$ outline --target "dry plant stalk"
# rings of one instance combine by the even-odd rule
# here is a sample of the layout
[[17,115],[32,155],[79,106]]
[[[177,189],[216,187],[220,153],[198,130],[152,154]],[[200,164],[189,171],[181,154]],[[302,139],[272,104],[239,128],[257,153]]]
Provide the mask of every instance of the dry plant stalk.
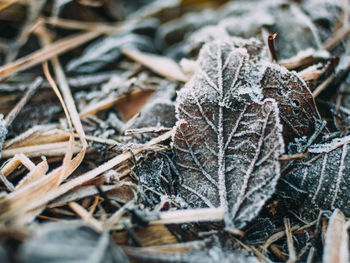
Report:
[[30,99],[34,94],[42,82],[42,78],[40,77],[39,77],[35,79],[33,83],[29,86],[27,91],[20,101],[17,104],[6,117],[5,120],[7,127],[9,127],[20,111],[24,106]]
[[186,82],[189,80],[180,67],[176,62],[169,58],[152,54],[149,54],[134,50],[124,48],[122,51],[124,55],[125,55],[134,60],[138,62],[160,75],[171,80],[176,80]]
[[97,220],[83,207],[77,203],[75,202],[70,202],[69,205],[72,210],[78,215],[98,232],[102,233],[103,231],[103,227],[101,223]]
[[347,228],[345,222],[345,218],[343,214],[339,209],[335,209],[329,221],[329,224],[326,232],[324,249],[323,258],[323,263],[349,263],[349,244]]
[[87,42],[97,37],[102,33],[99,32],[85,32],[81,33],[61,39],[52,44],[30,54],[24,57],[20,58],[13,62],[0,67],[0,82],[11,76],[17,73],[25,70],[55,56],[66,52]]
[[[65,183],[57,187],[62,171],[62,167],[57,168],[45,176],[34,182],[14,192],[7,195],[4,199],[0,201],[0,220],[9,221],[26,213],[34,209],[42,206],[72,189],[92,179],[106,171],[109,170],[117,165],[122,163],[132,157],[132,155],[137,155],[144,151],[165,140],[169,139],[172,135],[174,131],[170,131],[162,135],[153,139],[139,148],[131,150],[132,154],[127,151],[115,157],[96,168]],[[73,172],[73,168],[77,165],[77,160],[75,157],[72,161],[72,165],[68,167],[66,173],[69,174]]]
[[[30,146],[18,147],[14,148],[6,149],[2,151],[2,157],[5,158],[13,157],[14,156],[21,153],[25,154],[29,157],[37,157],[44,156],[49,157],[58,156],[62,156],[66,153],[67,147],[71,143],[67,142],[57,142],[55,143],[41,144]],[[76,143],[74,143],[73,153],[75,153],[80,152],[82,148]]]
[[284,222],[287,239],[288,250],[289,252],[289,257],[287,263],[294,263],[297,259],[295,249],[294,247],[292,233],[289,219],[284,219]]

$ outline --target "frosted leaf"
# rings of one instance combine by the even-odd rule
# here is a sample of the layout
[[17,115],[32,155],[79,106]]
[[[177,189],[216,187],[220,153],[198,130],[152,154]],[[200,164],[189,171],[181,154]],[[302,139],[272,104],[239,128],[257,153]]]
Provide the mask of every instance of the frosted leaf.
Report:
[[[307,157],[303,159],[298,169],[293,170],[290,175],[287,176],[288,181],[308,193],[308,197],[304,201],[302,209],[307,216],[312,211],[309,207],[314,207],[323,210],[333,210],[337,207],[344,212],[346,216],[350,216],[350,156],[349,152],[350,144],[350,135],[341,139],[335,139],[329,143],[320,144],[312,146],[310,150],[312,153]],[[315,213],[317,214],[317,209]]]
[[350,76],[348,73],[349,71],[344,64],[347,64],[348,68],[350,64],[350,55],[348,54],[342,57],[340,66],[337,69],[338,76],[342,75],[346,72],[347,76],[345,80],[340,85],[339,91],[338,91],[336,100],[336,104],[339,103],[339,107],[335,107],[333,110],[333,115],[334,123],[338,130],[344,133],[350,128]]
[[283,130],[284,140],[287,145],[290,142],[294,141],[294,138],[299,138],[305,136],[308,138],[312,136],[315,132],[318,132],[318,126],[320,126],[321,119],[317,110],[314,99],[311,92],[306,85],[304,81],[299,78],[295,73],[289,71],[282,67],[277,65],[269,64],[266,69],[264,76],[261,82],[261,85],[263,89],[262,93],[266,97],[275,99],[278,104],[280,112],[281,121],[283,125]]
[[1,155],[2,145],[5,139],[7,134],[7,130],[5,121],[3,120],[3,116],[4,115],[0,114],[0,158],[1,160]]
[[[284,0],[266,0],[262,1],[242,0],[233,2],[229,2],[221,8],[216,11],[217,20],[205,26],[204,24],[191,35],[186,34],[184,51],[193,50],[194,45],[198,49],[203,39],[209,39],[213,37],[225,38],[226,35],[246,38],[255,37],[260,38],[266,31],[271,33],[278,32],[279,34],[275,41],[278,53],[280,59],[286,59],[294,56],[304,49],[311,48],[317,50],[321,48],[321,43],[319,33],[316,27],[307,15],[305,15],[299,6]],[[205,19],[204,16],[202,19],[198,18],[199,23]]]
[[58,114],[62,112],[62,108],[56,98],[53,97],[51,91],[45,92],[46,91],[41,91],[37,98],[32,99],[29,103],[24,106],[12,123],[9,127],[8,130],[10,136],[16,136],[38,124],[40,125],[50,123]]
[[191,263],[198,263],[196,262],[207,263],[217,262],[226,263],[260,263],[259,259],[252,254],[245,250],[240,250],[224,249],[220,246],[214,246],[212,247],[203,249],[203,248],[191,251],[182,255],[184,262]]
[[274,192],[276,182],[279,176],[279,167],[278,156],[283,152],[282,128],[279,122],[277,103],[272,99],[258,101],[260,87],[256,82],[259,78],[253,76],[258,74],[257,66],[247,59],[247,52],[242,49],[235,49],[226,42],[213,42],[202,49],[199,60],[199,68],[193,77],[179,93],[177,111],[179,119],[173,140],[174,162],[184,179],[179,190],[182,197],[193,207],[224,207],[226,211],[225,220],[226,225],[240,228],[255,217],[265,202]]
[[27,263],[36,263],[53,262],[51,263],[72,262],[80,263],[87,262],[105,262],[109,263],[116,262],[129,262],[128,259],[122,250],[110,239],[107,231],[102,234],[101,235],[85,225],[78,223],[48,223],[35,227],[33,230],[33,236],[32,236],[22,244],[19,250],[19,256],[20,262]]
[[339,17],[341,17],[342,9],[342,0],[310,0],[306,1],[302,1],[301,6],[302,10],[308,15],[317,28],[321,38],[323,41],[329,38],[332,33],[333,29],[339,21]]
[[[148,204],[149,206],[153,206],[160,202],[160,194],[166,195],[165,194],[164,188],[162,184],[162,176],[165,165],[163,159],[159,158],[154,159],[148,158],[141,162],[134,170],[135,174],[138,176],[139,186],[140,195],[143,202]],[[152,191],[147,190],[152,188]]]
[[198,99],[199,103],[206,102],[211,102],[224,105],[229,108],[232,103],[231,98],[235,97],[240,100],[244,101],[246,99],[260,101],[263,97],[261,93],[260,82],[264,73],[265,65],[250,59],[250,55],[246,48],[236,48],[232,43],[230,38],[225,40],[214,41],[204,46],[201,50],[198,61],[198,68],[195,74],[188,83],[186,88],[179,92],[180,100],[192,98],[193,102]]
[[67,70],[73,72],[85,73],[88,72],[93,72],[119,59],[121,55],[121,48],[125,47],[138,49],[150,52],[154,52],[152,41],[148,36],[134,33],[132,31],[137,29],[139,31],[143,29],[147,29],[156,27],[157,22],[151,19],[144,21],[143,25],[131,26],[130,25],[130,29],[118,34],[100,39],[96,40],[87,47],[84,52],[81,56],[70,61],[67,65]]
[[291,57],[295,55],[300,51],[311,47],[316,50],[322,48],[321,41],[317,29],[308,16],[306,16],[300,8],[296,5],[284,2],[285,3],[281,3],[271,10],[271,13],[273,13],[275,20],[274,25],[270,27],[271,32],[280,32],[279,36],[275,40],[275,42],[280,54],[280,58],[283,59]]
[[10,261],[8,253],[3,246],[4,245],[0,245],[0,262],[5,263],[10,263]]
[[150,103],[149,103],[143,108],[141,112],[141,116],[135,123],[132,127],[133,128],[154,127],[159,126],[171,128],[175,125],[176,121],[175,112],[175,107],[174,103],[169,100],[162,98],[164,99],[158,99],[154,100]]

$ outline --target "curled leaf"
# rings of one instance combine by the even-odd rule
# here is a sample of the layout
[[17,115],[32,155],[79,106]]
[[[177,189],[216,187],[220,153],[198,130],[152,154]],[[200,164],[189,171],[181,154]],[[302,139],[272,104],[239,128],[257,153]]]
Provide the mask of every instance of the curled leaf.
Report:
[[290,142],[294,141],[294,138],[299,138],[305,136],[309,138],[316,132],[318,127],[321,126],[322,121],[316,107],[314,99],[311,92],[306,85],[304,81],[299,78],[295,73],[291,72],[280,66],[274,65],[271,64],[267,67],[261,82],[264,96],[270,98],[274,98],[278,104],[279,107],[281,120],[284,128],[283,133],[286,145]]
[[318,144],[311,146],[309,150],[310,154],[308,157],[304,158],[298,168],[292,171],[290,175],[288,175],[287,180],[302,190],[306,192],[308,196],[304,200],[302,208],[306,216],[317,216],[319,209],[324,210],[333,210],[337,208],[342,210],[346,216],[350,216],[350,182],[349,178],[350,170],[350,156],[349,151],[350,135],[341,139],[335,139],[329,143]]

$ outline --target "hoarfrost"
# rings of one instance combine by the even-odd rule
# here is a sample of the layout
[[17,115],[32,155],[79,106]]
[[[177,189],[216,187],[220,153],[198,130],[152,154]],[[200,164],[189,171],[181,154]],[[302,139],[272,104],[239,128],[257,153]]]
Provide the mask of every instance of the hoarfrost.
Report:
[[200,262],[205,263],[210,263],[214,262],[229,263],[233,262],[238,263],[259,263],[260,261],[253,255],[246,250],[225,250],[219,246],[213,246],[212,248],[206,249],[194,250],[189,253],[184,254],[182,257],[185,260],[179,262],[194,263]]
[[260,83],[264,67],[248,59],[248,52],[242,48],[235,48],[227,41],[215,41],[204,46],[200,53],[199,66],[196,73],[193,77],[179,93],[177,109],[178,119],[176,130],[173,140],[174,161],[184,180],[180,187],[180,193],[189,204],[195,207],[225,207],[225,225],[240,228],[255,217],[265,202],[273,194],[279,174],[279,166],[278,157],[283,151],[282,129],[279,120],[277,103],[272,99],[261,101],[262,97]]
[[128,259],[122,250],[111,240],[110,240],[108,232],[100,234],[82,223],[74,223],[47,223],[33,228],[33,236],[22,244],[20,248],[19,255],[20,262],[28,263],[55,262],[74,262],[78,263],[89,262],[129,262]]
[[246,38],[263,36],[264,31],[272,32],[278,32],[279,34],[275,41],[278,52],[281,59],[289,58],[294,56],[299,52],[307,48],[320,49],[321,45],[320,37],[316,27],[307,15],[296,5],[284,0],[273,1],[269,0],[263,1],[236,1],[233,3],[228,3],[216,12],[220,18],[206,26],[201,23],[201,19],[197,22],[199,31],[186,35],[186,43],[184,49],[185,53],[192,50],[199,49],[203,39],[209,39],[215,37],[237,36]]
[[171,128],[175,125],[176,121],[175,112],[175,107],[174,103],[169,100],[165,100],[160,98],[156,100],[154,100],[143,108],[141,112],[141,116],[135,123],[132,127],[133,128],[154,127],[158,126],[159,127],[166,127]]
[[265,67],[261,64],[255,62],[255,60],[250,60],[250,56],[246,48],[237,48],[232,44],[231,39],[214,41],[204,46],[200,53],[198,61],[198,67],[196,73],[186,86],[179,94],[180,97],[197,99],[200,104],[205,101],[222,104],[227,108],[231,107],[232,102],[230,98],[235,97],[244,101],[244,97],[255,101],[259,101],[263,98],[261,93],[260,82],[263,76]]
[[4,122],[3,116],[4,115],[0,114],[0,158],[1,160],[1,156],[2,146],[7,134],[7,130],[5,120]]
[[[137,174],[139,182],[139,189],[141,196],[142,200],[152,206],[160,202],[161,194],[165,196],[165,192],[161,180],[164,167],[164,163],[163,159],[159,158],[153,160],[149,158],[144,160],[143,160],[141,164],[136,167],[134,171]],[[152,188],[152,191],[147,191],[147,188]]]
[[306,0],[301,2],[301,6],[302,10],[307,14],[318,29],[318,31],[322,40],[328,39],[337,23],[338,23],[341,16],[342,10],[342,2],[344,1],[338,0]]
[[[306,191],[308,195],[303,204],[302,209],[307,217],[312,211],[316,214],[310,216],[317,216],[318,209],[325,210],[333,210],[337,208],[343,211],[348,216],[350,216],[350,158],[349,149],[350,135],[341,139],[335,139],[329,143],[319,144],[310,147],[310,155],[303,159],[298,169],[296,169],[288,176],[288,180],[302,190]],[[316,212],[311,208],[317,208]]]

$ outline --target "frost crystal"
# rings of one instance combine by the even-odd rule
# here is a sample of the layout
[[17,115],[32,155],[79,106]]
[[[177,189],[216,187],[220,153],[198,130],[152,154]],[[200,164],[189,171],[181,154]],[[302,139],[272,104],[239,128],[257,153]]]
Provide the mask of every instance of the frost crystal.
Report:
[[255,101],[259,101],[263,98],[260,87],[260,82],[264,73],[264,65],[255,63],[255,61],[250,59],[250,55],[246,48],[238,48],[232,45],[231,39],[210,42],[202,48],[198,61],[199,66],[196,73],[179,95],[181,99],[191,98],[198,101],[200,104],[207,101],[224,105],[229,108],[232,103],[231,98],[235,97],[244,101],[245,98]]
[[225,225],[240,228],[255,217],[268,198],[273,194],[280,170],[278,159],[283,150],[282,128],[279,122],[277,103],[272,99],[262,100],[260,82],[265,68],[251,60],[246,49],[233,47],[228,41],[215,41],[205,46],[200,52],[199,67],[194,76],[179,93],[177,111],[179,120],[176,127],[176,132],[173,139],[174,161],[184,180],[180,187],[179,192],[186,201],[194,207],[225,207]]
[[324,210],[331,210],[338,208],[344,212],[346,216],[350,216],[350,176],[350,156],[349,152],[350,144],[350,135],[341,139],[336,139],[329,143],[315,145],[309,148],[312,154],[303,160],[303,164],[288,177],[288,180],[300,188],[308,193],[308,198],[306,198],[303,207],[306,214],[309,214],[310,208],[315,207]]
[[1,155],[2,145],[4,141],[7,134],[7,131],[5,121],[3,120],[3,116],[4,115],[0,114],[0,157],[1,159]]
[[[261,37],[265,31],[272,33],[279,32],[279,36],[276,38],[275,42],[279,55],[279,59],[286,59],[295,56],[297,53],[310,47],[316,50],[320,49],[321,45],[319,33],[316,27],[307,15],[306,16],[299,6],[284,0],[269,0],[257,1],[247,0],[241,1],[238,0],[229,2],[217,11],[215,16],[220,18],[206,26],[201,22],[207,19],[203,16],[195,20],[198,30],[192,34],[188,33],[186,36],[186,41],[185,52],[192,47],[200,48],[198,44],[203,43],[203,39],[209,39],[213,37],[225,38],[228,36],[237,36],[245,38],[256,37]],[[181,31],[177,27],[177,31],[173,30],[173,34]]]

